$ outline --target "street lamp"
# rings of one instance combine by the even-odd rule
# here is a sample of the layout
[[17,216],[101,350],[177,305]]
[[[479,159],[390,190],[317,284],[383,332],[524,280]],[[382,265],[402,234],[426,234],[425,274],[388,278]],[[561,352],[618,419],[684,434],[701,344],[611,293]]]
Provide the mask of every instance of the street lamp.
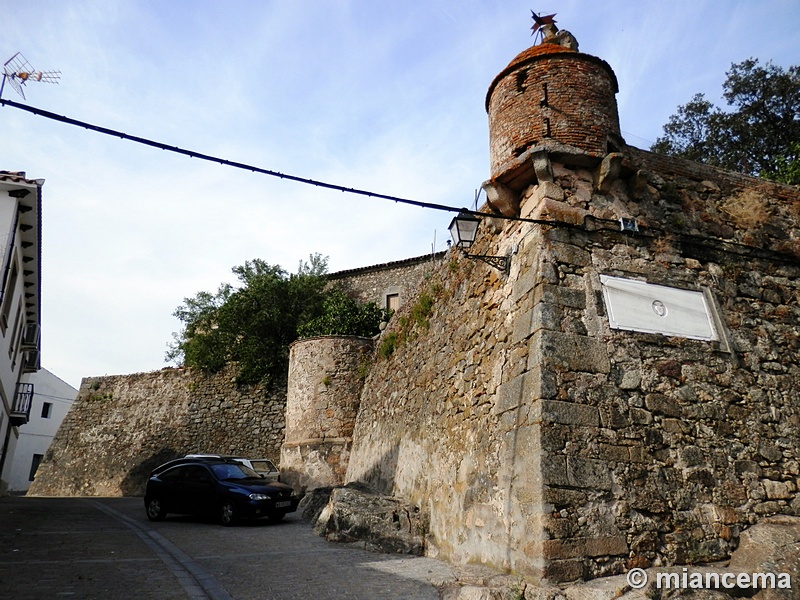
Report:
[[470,255],[466,251],[475,241],[480,220],[474,213],[463,208],[460,213],[452,219],[449,228],[454,245],[462,250],[467,258],[480,260],[488,264],[503,273],[508,273],[510,266],[510,256]]

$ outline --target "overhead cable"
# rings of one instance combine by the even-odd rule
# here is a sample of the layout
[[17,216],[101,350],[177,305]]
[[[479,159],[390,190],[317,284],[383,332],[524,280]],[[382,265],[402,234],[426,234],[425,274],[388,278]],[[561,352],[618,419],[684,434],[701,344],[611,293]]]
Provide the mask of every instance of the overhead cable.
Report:
[[[0,98],[0,105],[13,107],[30,113],[63,123],[80,127],[96,132],[171,152],[227,166],[313,186],[425,208],[442,211],[470,214],[479,217],[485,217],[557,227],[594,231],[603,230],[610,232],[619,231],[618,227],[619,221],[591,216],[586,217],[600,225],[600,229],[588,229],[586,221],[582,224],[558,221],[509,216],[497,213],[487,213],[463,207],[455,207],[434,203],[420,201],[344,186],[284,173],[181,148],[53,113],[39,108]],[[678,238],[703,246],[729,252],[734,248],[746,249],[746,254],[759,253],[769,256],[780,256],[785,261],[793,263],[798,262],[796,257],[768,249],[761,249],[749,245],[722,239],[683,233],[677,233]],[[652,233],[675,235],[677,234],[658,227],[645,227],[651,234],[625,232],[625,235],[637,235],[641,237],[652,237]]]

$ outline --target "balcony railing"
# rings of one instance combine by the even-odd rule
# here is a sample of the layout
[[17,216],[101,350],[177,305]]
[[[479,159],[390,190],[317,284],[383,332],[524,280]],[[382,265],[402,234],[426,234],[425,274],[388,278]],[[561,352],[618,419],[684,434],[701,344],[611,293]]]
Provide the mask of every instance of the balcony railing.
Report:
[[18,383],[13,406],[10,415],[10,421],[13,426],[18,426],[28,424],[34,392],[34,384],[30,383]]

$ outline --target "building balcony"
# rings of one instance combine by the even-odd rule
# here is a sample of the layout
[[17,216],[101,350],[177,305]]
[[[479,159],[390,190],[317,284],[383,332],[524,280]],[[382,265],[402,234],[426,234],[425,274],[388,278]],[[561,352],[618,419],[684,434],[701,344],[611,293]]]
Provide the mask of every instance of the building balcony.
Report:
[[18,427],[27,424],[29,420],[34,392],[34,385],[31,383],[18,383],[13,405],[10,415],[10,421],[12,425]]

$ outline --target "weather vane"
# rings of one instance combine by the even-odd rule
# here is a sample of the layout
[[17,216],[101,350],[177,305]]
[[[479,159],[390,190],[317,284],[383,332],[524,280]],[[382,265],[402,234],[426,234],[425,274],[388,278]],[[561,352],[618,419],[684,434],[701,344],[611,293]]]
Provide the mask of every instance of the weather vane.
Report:
[[559,29],[555,24],[556,22],[554,18],[556,14],[544,15],[538,15],[531,9],[533,24],[531,28],[533,37],[535,35],[534,44],[537,44],[536,37],[539,39],[539,43],[546,44],[555,44],[560,45],[574,51],[578,51],[578,43],[574,36],[568,31]]
[[538,15],[531,9],[532,19],[534,22],[531,28],[533,36],[539,35],[540,42],[544,39],[545,35],[544,27],[548,25],[553,26],[557,30],[555,27],[555,19],[556,13],[542,16]]
[[51,83],[57,83],[61,75],[60,71],[37,71],[33,69],[24,57],[18,52],[3,64],[3,79],[0,85],[0,97],[2,97],[2,91],[7,80],[24,100],[25,98],[23,87],[29,81],[33,81]]

